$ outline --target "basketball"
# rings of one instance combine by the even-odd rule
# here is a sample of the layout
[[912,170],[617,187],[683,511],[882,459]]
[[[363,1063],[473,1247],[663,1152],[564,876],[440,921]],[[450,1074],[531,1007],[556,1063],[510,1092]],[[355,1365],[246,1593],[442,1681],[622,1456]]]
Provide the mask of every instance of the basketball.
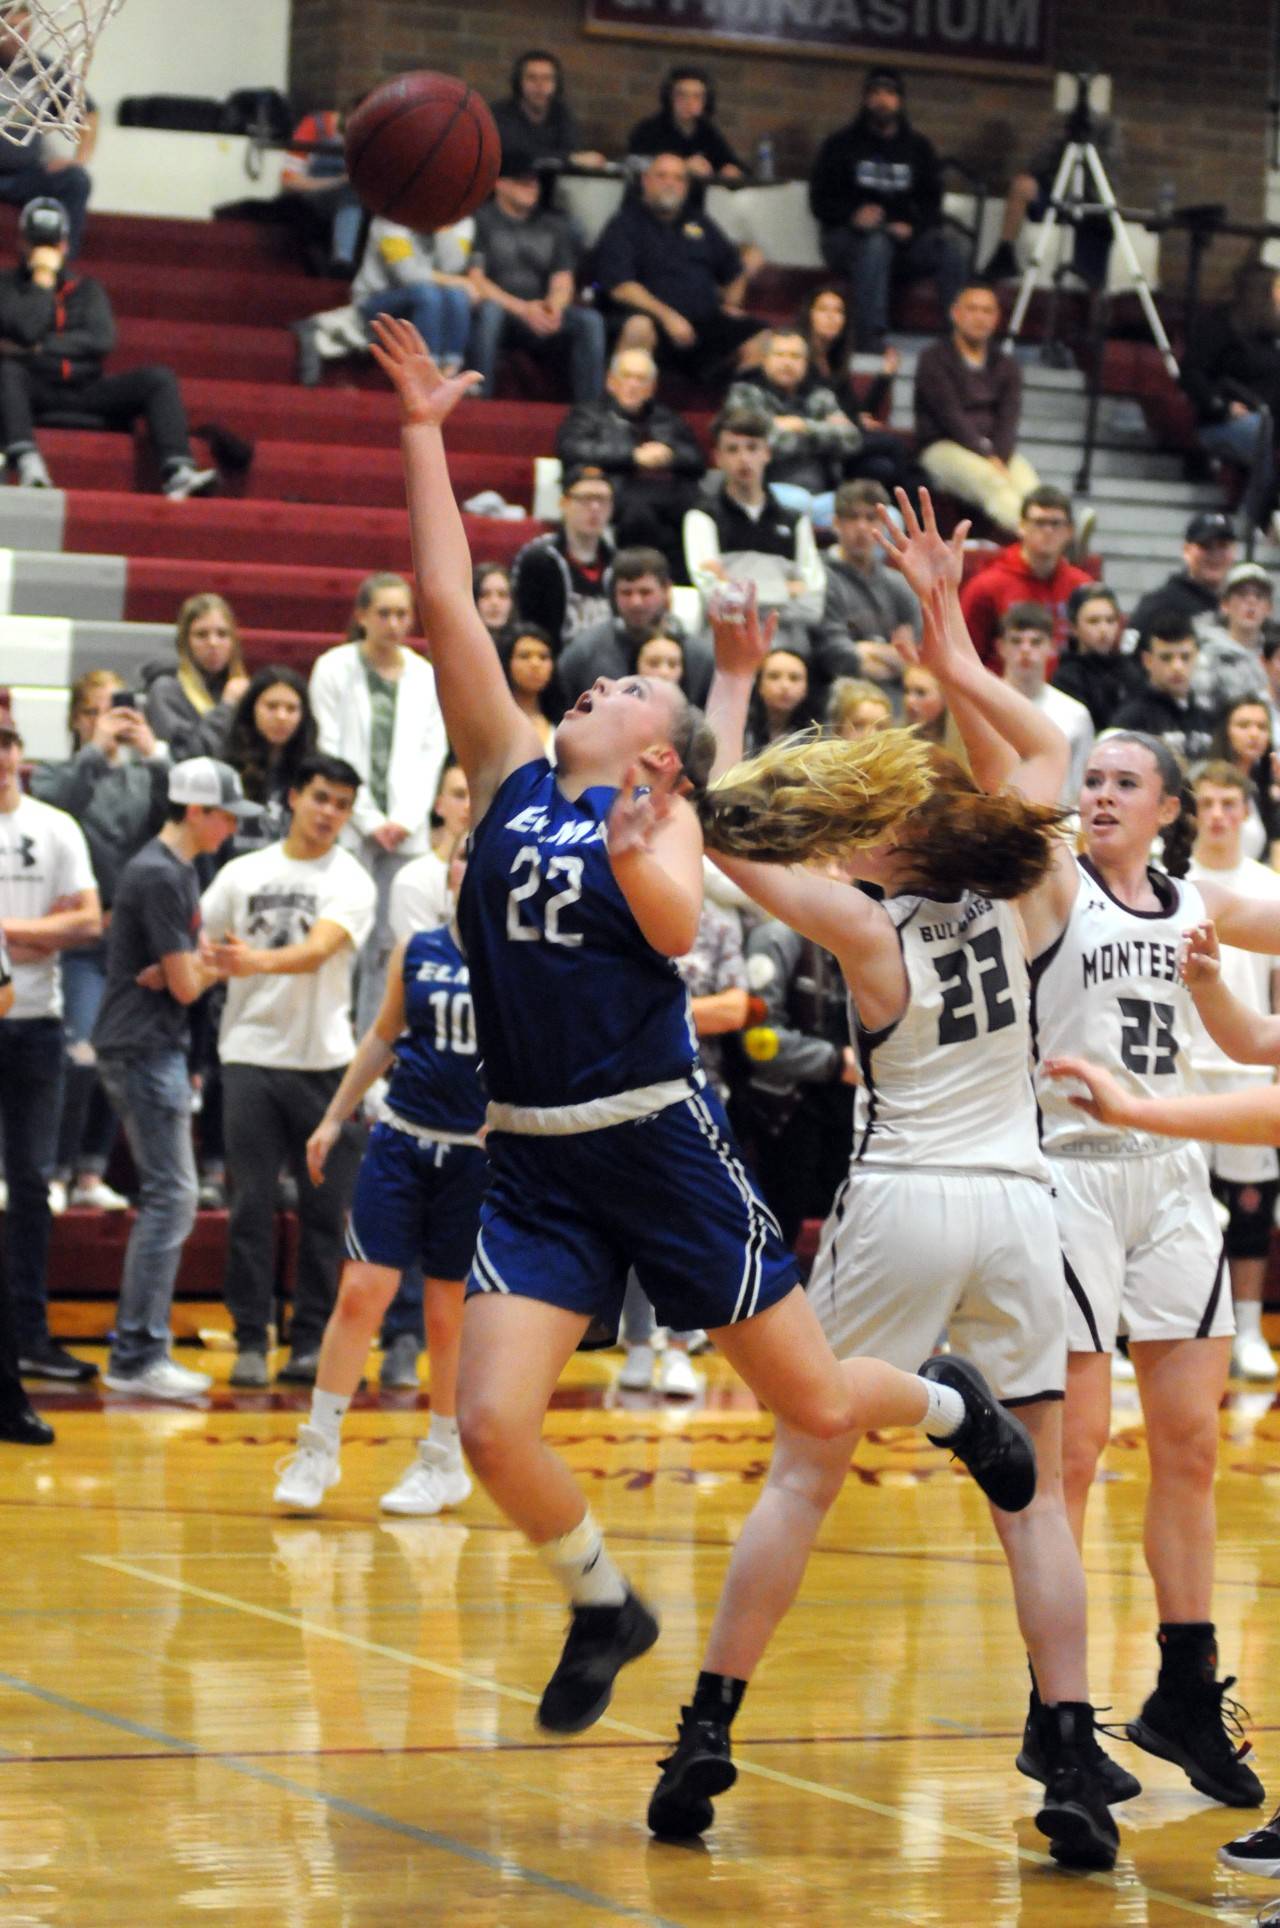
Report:
[[421,233],[432,232],[464,218],[488,198],[498,174],[501,154],[500,138],[486,103],[466,82],[452,75],[420,70],[398,76],[377,86],[352,113],[345,132],[346,171],[368,209]]

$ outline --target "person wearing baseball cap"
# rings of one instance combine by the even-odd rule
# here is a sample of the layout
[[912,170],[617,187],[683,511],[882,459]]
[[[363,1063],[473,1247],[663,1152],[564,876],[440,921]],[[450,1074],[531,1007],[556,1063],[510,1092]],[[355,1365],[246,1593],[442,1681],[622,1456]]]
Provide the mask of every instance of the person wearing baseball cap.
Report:
[[236,770],[215,758],[197,757],[171,766],[167,818],[159,833],[124,867],[117,885],[108,943],[106,988],[92,1039],[103,1085],[125,1129],[139,1179],[138,1211],[125,1256],[112,1350],[104,1382],[109,1389],[148,1398],[185,1400],[206,1392],[212,1380],[172,1360],[166,1336],[178,1265],[196,1214],[197,1180],[191,1133],[190,1008],[219,976],[201,941],[200,887],[194,860],[218,851],[240,821],[260,808],[246,799]]
[[1174,612],[1191,620],[1216,613],[1224,580],[1237,558],[1237,540],[1233,523],[1220,511],[1199,511],[1190,518],[1185,531],[1183,547],[1183,567],[1141,598],[1129,619],[1141,642],[1149,635],[1156,617],[1164,617]]
[[1223,581],[1217,615],[1196,621],[1201,649],[1194,690],[1202,702],[1220,713],[1239,701],[1253,698],[1270,707],[1271,694],[1264,654],[1274,603],[1272,578],[1259,562],[1241,561],[1230,568]]

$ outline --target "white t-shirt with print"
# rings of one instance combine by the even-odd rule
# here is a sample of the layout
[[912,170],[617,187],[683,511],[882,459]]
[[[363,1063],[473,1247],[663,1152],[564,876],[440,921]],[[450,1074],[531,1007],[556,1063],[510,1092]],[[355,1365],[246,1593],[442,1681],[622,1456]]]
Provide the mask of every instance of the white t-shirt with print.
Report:
[[[88,849],[80,824],[65,812],[23,794],[14,812],[0,812],[0,920],[46,917],[60,898],[98,889]],[[38,963],[12,963],[15,999],[10,1015],[12,1019],[61,1017],[63,1008],[60,962],[56,952]]]
[[203,932],[213,942],[232,935],[254,949],[281,949],[303,942],[317,921],[337,923],[351,939],[313,972],[231,978],[218,1040],[221,1061],[312,1072],[347,1066],[356,1046],[351,1017],[352,981],[357,955],[372,927],[377,893],[370,877],[352,854],[336,846],[318,860],[297,860],[286,855],[284,843],[276,843],[225,864],[202,897]]

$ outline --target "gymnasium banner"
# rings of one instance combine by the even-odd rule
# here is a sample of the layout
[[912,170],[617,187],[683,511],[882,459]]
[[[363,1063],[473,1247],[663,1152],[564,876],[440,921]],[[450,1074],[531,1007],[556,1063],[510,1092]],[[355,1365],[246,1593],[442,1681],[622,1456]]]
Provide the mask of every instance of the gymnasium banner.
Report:
[[1044,67],[1051,61],[1054,0],[584,0],[586,30],[662,40],[766,48],[782,54],[834,55],[866,60],[889,55],[993,63],[1006,67]]

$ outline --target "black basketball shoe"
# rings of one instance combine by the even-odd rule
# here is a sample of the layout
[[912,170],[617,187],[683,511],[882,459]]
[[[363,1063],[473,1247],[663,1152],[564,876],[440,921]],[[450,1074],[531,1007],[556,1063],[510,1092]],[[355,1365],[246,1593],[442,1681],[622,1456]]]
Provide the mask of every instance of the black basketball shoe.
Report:
[[[1108,1806],[1122,1803],[1139,1795],[1143,1789],[1137,1778],[1108,1756],[1095,1739],[1100,1725],[1095,1721],[1089,1736],[1080,1743],[1086,1766],[1099,1780]],[[1016,1766],[1023,1775],[1047,1786],[1052,1772],[1050,1750],[1046,1736],[1047,1724],[1053,1712],[1033,1697],[1026,1720],[1021,1748],[1016,1758]]]
[[1036,1826],[1050,1841],[1050,1854],[1062,1867],[1108,1870],[1115,1866],[1120,1835],[1109,1810],[1102,1781],[1090,1759],[1099,1752],[1093,1738],[1093,1709],[1086,1703],[1061,1703],[1042,1710],[1046,1718],[1039,1726],[1048,1772],[1044,1802],[1036,1817]]
[[662,1771],[648,1808],[648,1826],[655,1836],[675,1840],[699,1837],[713,1822],[712,1797],[727,1791],[735,1781],[738,1773],[732,1761],[729,1729],[723,1722],[697,1714],[691,1706],[683,1708],[678,1738],[673,1754],[658,1763]]
[[949,1386],[960,1393],[966,1409],[965,1418],[956,1432],[936,1440],[966,1466],[985,1495],[1002,1511],[1018,1512],[1030,1504],[1036,1489],[1036,1459],[1033,1443],[1023,1424],[995,1400],[982,1373],[969,1360],[953,1355],[935,1355],[921,1365],[918,1376]]
[[1235,1839],[1218,1849],[1218,1861],[1235,1870],[1270,1879],[1280,1878],[1280,1809],[1265,1826]]
[[619,1670],[651,1648],[659,1634],[659,1621],[630,1589],[621,1606],[574,1606],[562,1656],[542,1696],[537,1718],[540,1726],[558,1733],[577,1733],[591,1726],[607,1708]]
[[1266,1796],[1262,1782],[1245,1761],[1251,1744],[1243,1738],[1243,1722],[1248,1716],[1240,1704],[1227,1698],[1227,1690],[1236,1683],[1233,1675],[1223,1681],[1190,1679],[1175,1682],[1162,1676],[1137,1719],[1127,1724],[1128,1739],[1148,1752],[1181,1766],[1194,1788],[1217,1802],[1235,1807],[1261,1807]]

